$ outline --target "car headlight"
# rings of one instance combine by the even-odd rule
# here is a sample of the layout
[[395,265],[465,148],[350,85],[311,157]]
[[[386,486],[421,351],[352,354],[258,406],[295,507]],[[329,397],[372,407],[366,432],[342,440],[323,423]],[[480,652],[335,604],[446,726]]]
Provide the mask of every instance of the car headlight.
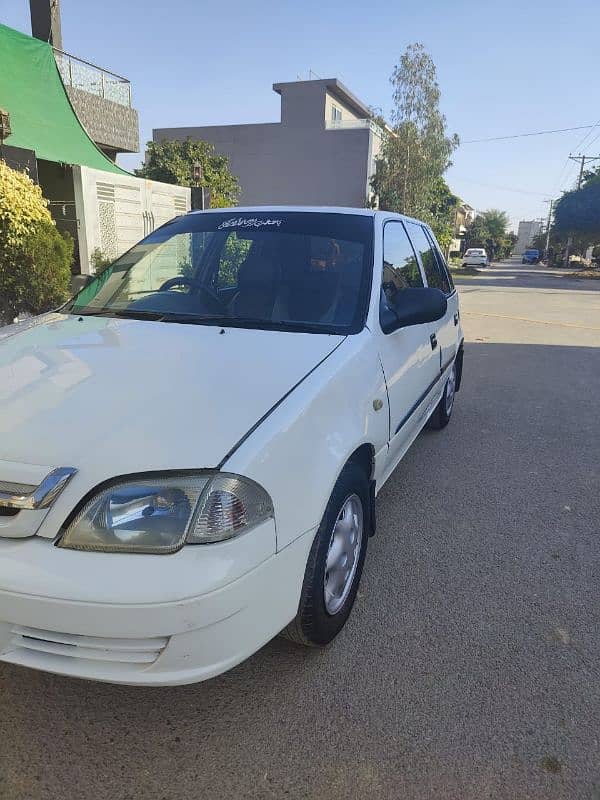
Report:
[[227,473],[199,473],[195,475],[142,478],[115,483],[97,493],[75,517],[57,543],[59,547],[90,551],[153,553],[172,553],[186,544],[202,544],[227,540],[246,532],[273,515],[273,505],[270,497],[262,487],[247,478]]

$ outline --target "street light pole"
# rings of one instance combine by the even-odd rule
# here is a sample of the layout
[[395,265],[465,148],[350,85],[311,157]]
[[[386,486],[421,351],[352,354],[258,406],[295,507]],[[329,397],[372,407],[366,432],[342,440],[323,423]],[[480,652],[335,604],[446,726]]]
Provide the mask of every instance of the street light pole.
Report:
[[[196,200],[199,199],[200,210],[205,210],[204,193],[204,187],[202,186],[203,180],[203,173],[202,164],[197,160],[193,165],[193,182],[197,191],[195,192]],[[198,208],[197,207],[194,203],[194,208]]]
[[547,223],[547,227],[545,249],[545,256],[547,260],[549,250],[550,236],[550,229],[552,216],[553,204],[553,199],[549,199],[551,200],[545,202],[549,202],[549,210]]

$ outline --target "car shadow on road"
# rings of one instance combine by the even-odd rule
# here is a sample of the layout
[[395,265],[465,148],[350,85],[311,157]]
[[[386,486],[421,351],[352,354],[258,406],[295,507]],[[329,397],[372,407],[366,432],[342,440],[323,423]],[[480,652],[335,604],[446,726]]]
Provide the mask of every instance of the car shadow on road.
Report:
[[[355,611],[338,639],[325,650],[302,649],[278,638],[226,675],[193,686],[148,689],[90,683],[0,664],[0,798],[36,800],[53,797],[118,798],[249,797],[334,798],[461,797],[584,797],[591,792],[600,690],[594,665],[600,663],[597,598],[599,493],[597,399],[600,395],[600,348],[510,344],[466,343],[464,380],[450,425],[444,431],[422,433],[378,497],[378,533],[371,542]],[[551,758],[568,767],[571,782],[550,784],[539,763]]]

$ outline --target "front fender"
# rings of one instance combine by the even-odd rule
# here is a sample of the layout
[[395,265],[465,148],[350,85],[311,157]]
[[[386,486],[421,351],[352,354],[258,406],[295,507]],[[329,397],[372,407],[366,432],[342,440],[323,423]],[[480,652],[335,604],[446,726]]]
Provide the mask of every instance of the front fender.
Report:
[[[320,522],[337,478],[352,453],[362,444],[371,444],[375,452],[375,478],[381,473],[387,450],[389,427],[389,410],[385,380],[376,347],[370,332],[366,328],[360,333],[349,337],[276,408],[227,459],[222,466],[224,470],[244,475],[258,482],[268,491],[274,503],[278,551],[285,547],[305,532],[316,527]],[[373,403],[377,399],[383,401],[379,410],[375,410]]]

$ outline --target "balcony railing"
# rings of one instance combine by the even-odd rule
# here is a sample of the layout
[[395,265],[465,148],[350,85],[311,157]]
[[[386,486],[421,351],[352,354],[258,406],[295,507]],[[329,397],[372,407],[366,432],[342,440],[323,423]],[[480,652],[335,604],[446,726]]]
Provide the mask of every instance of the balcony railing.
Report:
[[55,48],[54,52],[58,68],[65,86],[75,88],[101,97],[127,107],[131,107],[131,84],[127,79]]
[[325,127],[329,130],[345,130],[361,128],[369,128],[380,137],[383,136],[383,132],[380,127],[373,120],[366,118],[362,118],[358,119],[350,119],[326,120]]

